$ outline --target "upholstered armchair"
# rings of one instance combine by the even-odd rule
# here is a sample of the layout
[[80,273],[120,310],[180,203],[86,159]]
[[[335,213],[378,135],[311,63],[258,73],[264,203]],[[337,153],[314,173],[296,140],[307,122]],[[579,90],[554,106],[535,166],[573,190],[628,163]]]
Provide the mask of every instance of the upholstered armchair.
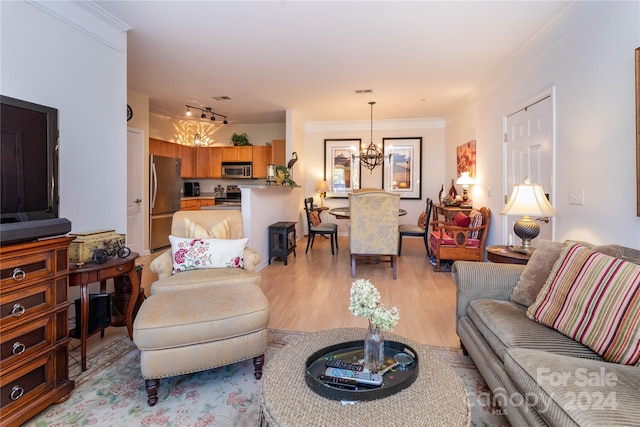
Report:
[[377,263],[383,257],[388,257],[393,269],[393,278],[397,279],[398,233],[399,195],[377,190],[355,192],[349,195],[350,215],[350,248],[352,277],[356,276],[356,258],[364,256],[375,256]]
[[454,260],[483,261],[487,234],[490,223],[490,209],[483,207],[478,210],[472,210],[468,217],[461,212],[453,221],[431,221],[432,229],[429,239],[431,253],[436,259],[435,271],[440,271],[441,260]]
[[[244,250],[244,267],[240,269],[236,268],[207,269],[190,271],[185,274],[173,274],[173,264],[170,248],[151,262],[150,267],[151,272],[158,274],[158,280],[153,283],[150,290],[145,290],[146,295],[190,287],[197,287],[219,281],[227,283],[240,283],[248,280],[255,283],[259,283],[259,274],[255,272],[256,267],[261,261],[261,257],[258,252],[247,246]],[[242,215],[240,210],[196,210],[194,211],[180,211],[175,213],[172,220],[171,235],[179,237],[192,237],[193,230],[187,230],[187,220],[191,221],[191,227],[199,227],[207,231],[225,221],[228,225],[228,239],[240,239],[244,237],[244,232]]]
[[[134,322],[133,341],[140,350],[140,368],[146,384],[148,405],[157,404],[160,379],[214,368],[253,358],[255,379],[261,378],[267,344],[267,326],[270,318],[269,303],[260,286],[260,276],[254,269],[261,259],[257,252],[247,247],[243,234],[242,213],[238,210],[202,210],[198,211],[180,211],[173,215],[171,235],[184,239],[175,240],[177,253],[184,251],[181,256],[172,257],[172,250],[168,250],[153,261],[150,266],[151,271],[158,274],[159,279],[151,285],[150,295],[142,304]],[[173,272],[173,257],[178,271]]]

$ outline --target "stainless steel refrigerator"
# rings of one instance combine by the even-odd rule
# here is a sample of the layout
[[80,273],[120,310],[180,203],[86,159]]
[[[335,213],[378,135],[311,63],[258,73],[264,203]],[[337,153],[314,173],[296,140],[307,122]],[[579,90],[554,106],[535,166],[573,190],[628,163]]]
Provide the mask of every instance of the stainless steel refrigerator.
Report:
[[149,232],[150,240],[150,251],[153,252],[170,246],[169,236],[171,231],[171,225],[172,217],[175,212],[180,210],[180,203],[182,182],[181,181],[181,159],[152,155],[150,155],[150,228]]

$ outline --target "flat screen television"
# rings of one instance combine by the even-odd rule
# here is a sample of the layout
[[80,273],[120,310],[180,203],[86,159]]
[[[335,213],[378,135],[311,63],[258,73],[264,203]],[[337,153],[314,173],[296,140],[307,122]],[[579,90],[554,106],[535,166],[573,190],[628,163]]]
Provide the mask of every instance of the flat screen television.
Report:
[[26,241],[69,233],[72,224],[66,219],[59,216],[58,159],[58,109],[0,95],[0,125],[1,129],[0,166],[0,244],[6,244]]

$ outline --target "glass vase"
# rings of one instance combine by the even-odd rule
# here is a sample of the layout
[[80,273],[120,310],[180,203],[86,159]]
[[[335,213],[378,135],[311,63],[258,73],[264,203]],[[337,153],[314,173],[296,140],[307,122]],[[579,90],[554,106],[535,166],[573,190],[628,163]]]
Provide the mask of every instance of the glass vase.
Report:
[[369,326],[364,341],[364,364],[367,369],[376,374],[380,369],[384,361],[384,338],[379,328],[371,322],[369,322]]

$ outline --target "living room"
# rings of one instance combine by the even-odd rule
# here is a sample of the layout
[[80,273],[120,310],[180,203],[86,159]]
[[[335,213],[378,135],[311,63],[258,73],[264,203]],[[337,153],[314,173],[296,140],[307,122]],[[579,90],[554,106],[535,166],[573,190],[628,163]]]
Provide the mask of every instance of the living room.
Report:
[[[402,200],[402,207],[409,211],[405,222],[413,221],[424,208],[425,197],[437,198],[442,183],[447,188],[456,174],[456,146],[475,139],[477,147],[477,183],[470,190],[474,205],[490,207],[493,215],[487,244],[506,244],[511,228],[499,213],[504,206],[505,180],[503,165],[503,118],[548,93],[552,95],[554,116],[554,192],[550,197],[558,214],[553,220],[553,241],[575,239],[599,244],[614,243],[635,248],[640,247],[640,224],[636,210],[636,141],[634,51],[640,44],[638,2],[575,2],[525,45],[463,98],[445,117],[421,117],[408,124],[406,120],[375,117],[377,141],[385,137],[423,137],[422,200]],[[127,126],[143,129],[146,138],[170,139],[158,130],[160,117],[148,111],[154,96],[138,93],[127,87],[127,28],[118,22],[106,23],[86,5],[38,2],[2,2],[2,94],[60,109],[60,215],[71,220],[74,230],[113,229],[123,232],[127,227],[127,161]],[[285,111],[284,128],[288,156],[295,151],[301,156],[294,173],[301,187],[292,190],[292,202],[280,208],[280,218],[298,218],[298,236],[303,236],[302,198],[318,196],[314,186],[324,172],[324,139],[350,138],[369,139],[369,120],[308,121],[295,109]],[[569,191],[576,189],[585,189],[584,205],[570,204]],[[123,109],[128,103],[134,107],[134,118],[127,124]],[[327,206],[344,206],[345,200],[328,200]],[[243,132],[240,124],[229,124],[229,130]],[[367,99],[363,99],[362,108],[368,115]]]

